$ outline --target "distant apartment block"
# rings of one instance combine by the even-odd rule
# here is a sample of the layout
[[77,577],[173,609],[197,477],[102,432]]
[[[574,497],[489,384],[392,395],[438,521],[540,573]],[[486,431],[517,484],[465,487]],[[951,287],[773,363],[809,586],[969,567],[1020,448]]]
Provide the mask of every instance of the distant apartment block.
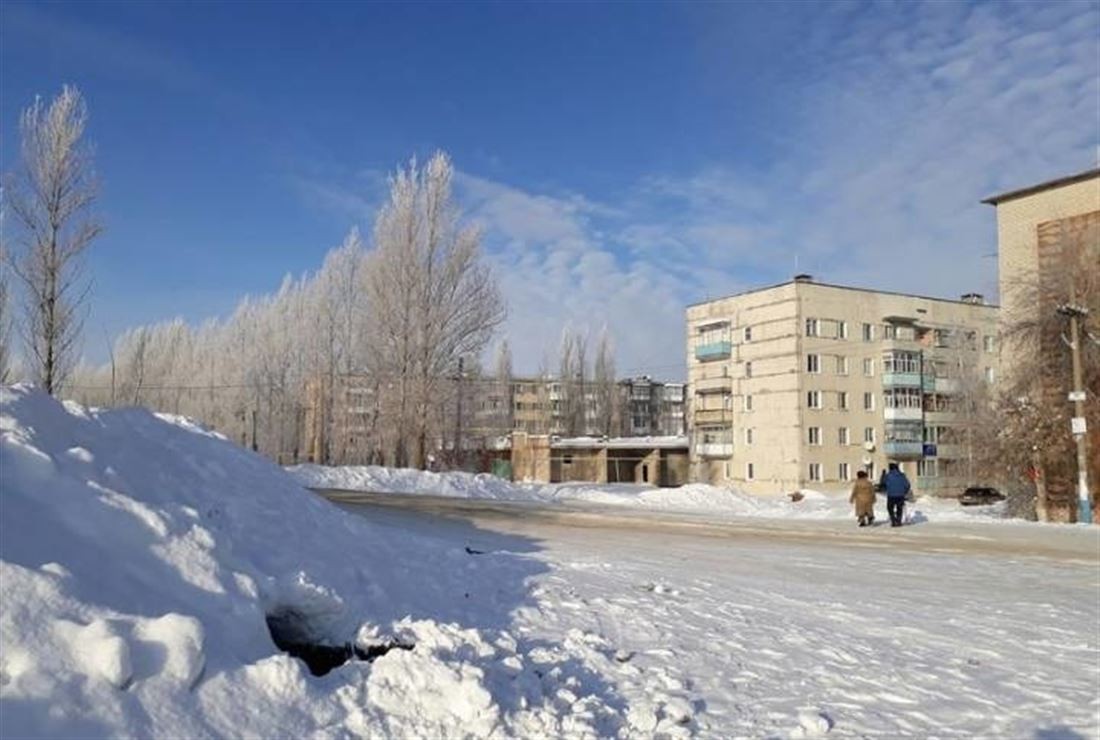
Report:
[[688,427],[692,476],[697,481],[734,485],[750,492],[771,493],[805,488],[836,489],[847,487],[861,468],[876,477],[888,462],[898,461],[919,490],[948,494],[966,483],[968,454],[959,399],[970,383],[991,383],[995,376],[998,310],[975,294],[949,300],[824,284],[802,275],[790,282],[687,307],[687,353],[689,390]]
[[620,418],[619,435],[627,437],[650,436],[680,436],[686,433],[685,400],[685,384],[681,383],[655,381],[646,375],[635,378],[622,380],[618,382]]

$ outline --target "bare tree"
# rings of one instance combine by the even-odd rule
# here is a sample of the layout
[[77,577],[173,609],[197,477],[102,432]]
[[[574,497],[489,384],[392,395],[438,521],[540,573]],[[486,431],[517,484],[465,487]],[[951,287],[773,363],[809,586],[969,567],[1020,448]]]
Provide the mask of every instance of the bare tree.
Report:
[[19,229],[19,254],[11,254],[8,261],[24,287],[24,321],[22,328],[34,377],[48,393],[54,394],[73,367],[82,325],[81,311],[88,289],[81,276],[79,257],[101,231],[101,225],[90,212],[99,192],[93,173],[90,147],[83,140],[88,111],[77,88],[65,86],[59,96],[46,107],[39,98],[21,114],[22,170],[13,183],[10,205]]
[[480,235],[477,229],[459,226],[459,214],[450,194],[453,168],[447,155],[438,152],[421,168],[415,160],[392,176],[390,198],[376,221],[371,267],[367,282],[370,312],[371,363],[374,371],[397,379],[397,445],[395,463],[426,467],[429,436],[439,391],[446,378],[457,375],[459,357],[479,356],[504,316],[504,304],[495,280],[480,256]]
[[599,336],[593,374],[596,399],[596,423],[601,434],[608,436],[613,435],[617,399],[614,354],[611,338],[606,325]]

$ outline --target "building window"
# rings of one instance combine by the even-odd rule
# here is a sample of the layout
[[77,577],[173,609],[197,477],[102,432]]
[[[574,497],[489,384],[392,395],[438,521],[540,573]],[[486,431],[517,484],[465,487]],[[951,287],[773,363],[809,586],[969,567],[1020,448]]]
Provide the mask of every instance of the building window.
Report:
[[822,443],[821,427],[812,426],[808,428],[808,444],[815,446],[820,446]]
[[747,343],[752,341],[752,326],[746,326],[743,330],[743,342]]
[[874,376],[874,358],[864,358],[863,363],[863,372],[864,376],[870,377]]
[[818,409],[822,408],[821,403],[821,392],[816,390],[807,391],[807,408],[814,409]]
[[845,356],[836,356],[836,375],[848,375],[849,369],[848,358]]
[[726,480],[730,479],[731,475],[731,465],[728,461],[724,463],[724,476]]
[[926,458],[918,460],[917,469],[917,473],[919,477],[938,477],[938,460],[934,458]]
[[838,464],[838,477],[840,481],[850,481],[850,472],[849,463],[843,462]]
[[805,324],[805,335],[808,337],[819,337],[819,323],[817,318],[807,318]]
[[745,428],[744,433],[744,437],[746,446],[750,446],[753,444],[753,440],[754,432],[753,428]]
[[985,367],[984,371],[986,383],[993,383],[995,379],[995,372],[993,367]]
[[837,326],[837,337],[841,339],[848,339],[848,327],[847,322],[843,321],[838,321]]
[[884,339],[888,340],[892,340],[897,338],[897,329],[894,325],[890,324],[883,324],[883,335]]
[[749,412],[753,410],[753,398],[751,394],[743,396],[743,410]]
[[983,338],[983,347],[986,352],[994,352],[994,337],[991,335],[985,335]]
[[748,462],[745,467],[745,478],[750,481],[754,479],[754,463]]
[[864,434],[864,442],[867,443],[874,444],[876,438],[875,431],[875,427],[865,427]]
[[875,394],[872,392],[864,392],[863,408],[868,411],[873,411],[875,408]]
[[839,427],[838,430],[838,445],[845,446],[849,445],[849,427]]
[[822,480],[821,473],[821,467],[820,463],[809,463],[809,480],[815,482],[819,482]]
[[862,337],[864,342],[870,342],[874,340],[874,325],[869,323],[862,323]]
[[744,365],[745,377],[752,377],[752,361],[748,362],[745,362]]
[[838,409],[843,410],[848,410],[849,406],[849,396],[848,392],[840,391],[837,395],[837,399]]
[[921,369],[921,359],[918,354],[909,352],[895,352],[883,354],[883,373],[906,373],[913,374],[920,373]]
[[884,407],[892,409],[921,409],[923,400],[921,390],[916,388],[887,388],[884,393]]
[[807,354],[807,372],[816,374],[820,372],[820,356],[816,354]]

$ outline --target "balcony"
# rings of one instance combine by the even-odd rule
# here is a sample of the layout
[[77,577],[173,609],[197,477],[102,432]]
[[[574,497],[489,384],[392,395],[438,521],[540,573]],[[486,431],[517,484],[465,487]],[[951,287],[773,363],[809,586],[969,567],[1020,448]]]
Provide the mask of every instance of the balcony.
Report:
[[733,447],[732,443],[697,443],[694,447],[694,455],[701,457],[716,457],[721,458],[733,456]]
[[897,459],[919,459],[923,457],[923,443],[918,441],[888,441],[884,442],[883,448],[884,452],[888,458]]
[[694,421],[696,425],[702,425],[721,424],[728,425],[733,423],[733,412],[728,409],[694,409]]
[[691,386],[696,394],[708,394],[723,393],[728,394],[732,391],[731,378],[727,377],[721,377],[717,378],[708,378],[696,380]]
[[885,408],[883,413],[885,421],[921,421],[923,418],[923,411],[918,408]]
[[964,446],[956,444],[938,444],[934,446],[934,456],[941,458],[958,459],[962,457],[964,453]]
[[719,341],[703,344],[699,344],[695,346],[694,354],[696,359],[700,361],[710,361],[722,359],[729,359],[731,355],[732,345],[732,341]]
[[882,376],[884,387],[905,387],[918,388],[922,386],[921,375],[915,372],[884,372]]
[[936,378],[932,375],[926,374],[922,376],[921,384],[922,392],[927,393],[931,393],[935,391],[936,387]]
[[957,392],[959,387],[959,383],[957,379],[953,378],[935,378],[933,390],[938,393],[945,394],[952,394]]

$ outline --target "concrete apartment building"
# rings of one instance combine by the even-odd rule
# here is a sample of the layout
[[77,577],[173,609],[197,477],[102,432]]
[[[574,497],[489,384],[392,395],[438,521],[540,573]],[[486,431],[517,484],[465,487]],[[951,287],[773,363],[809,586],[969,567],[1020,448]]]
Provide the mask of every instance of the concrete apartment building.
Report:
[[[1067,274],[1080,285],[1100,285],[1100,169],[1089,170],[996,195],[982,201],[996,208],[1002,320],[1006,326],[1054,314],[1059,304],[1069,302]],[[1034,367],[1035,357],[1044,358],[1043,369],[1034,379],[1034,388],[1028,395],[1038,402],[1069,410],[1070,373],[1066,370],[1068,351],[1058,331],[1041,332],[1032,342],[1019,336],[1007,338],[1001,353],[1001,375],[1011,385],[1029,380],[1020,376],[1022,366]],[[1048,461],[1045,467],[1048,507],[1054,519],[1067,520],[1076,498],[1076,462],[1064,460]],[[1098,389],[1092,387],[1090,400],[1085,403],[1092,488],[1094,495],[1100,481],[1100,415],[1096,401]],[[1092,299],[1093,314],[1084,321],[1093,333],[1100,332],[1100,316],[1096,316],[1095,294]],[[1087,296],[1078,296],[1079,301],[1088,301]]]
[[687,307],[687,348],[689,396],[688,426],[693,480],[732,485],[754,493],[788,492],[801,488],[835,490],[848,487],[861,468],[876,476],[889,461],[898,461],[920,490],[948,494],[966,483],[966,449],[954,398],[971,382],[992,382],[996,372],[998,310],[975,294],[949,300],[824,284],[802,275],[786,283]]
[[[559,379],[552,377],[516,377],[506,384],[490,380],[470,384],[470,391],[475,417],[472,428],[502,434],[515,430],[534,435],[568,435],[569,390]],[[611,431],[613,436],[635,437],[642,436],[682,436],[685,432],[685,384],[664,382],[643,376],[617,381],[614,390]],[[585,435],[600,436],[604,434],[602,415],[599,411],[602,395],[591,380],[584,389],[584,426],[576,432]]]
[[686,432],[685,403],[685,384],[657,381],[647,376],[635,377],[618,381],[620,418],[619,433],[626,437],[651,436],[683,436]]

